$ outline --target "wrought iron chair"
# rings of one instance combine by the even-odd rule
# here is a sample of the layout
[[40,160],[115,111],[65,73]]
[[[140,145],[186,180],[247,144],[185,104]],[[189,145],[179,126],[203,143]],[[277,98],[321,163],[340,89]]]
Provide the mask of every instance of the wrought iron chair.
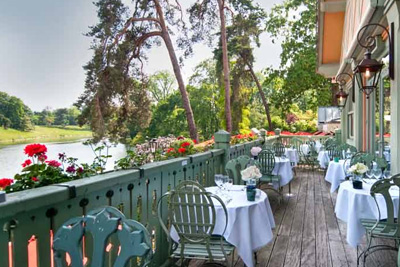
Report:
[[[275,167],[275,156],[273,151],[269,150],[264,150],[259,153],[258,158],[258,162],[260,170],[262,176],[259,180],[259,182],[258,186],[261,190],[261,185],[264,183],[269,184],[267,185],[272,184],[272,186],[268,186],[266,189],[272,190],[279,194],[280,198],[279,197],[279,201],[283,200],[283,196],[280,183],[281,179],[281,175],[275,175],[274,176],[273,171]],[[273,183],[278,183],[278,190],[277,190],[273,187]]]
[[342,154],[336,145],[331,144],[331,145],[325,147],[325,149],[328,153],[328,155],[331,161],[336,157],[342,158],[342,157],[341,153]]
[[285,146],[279,141],[273,143],[273,151],[276,157],[282,157],[285,153]]
[[233,179],[235,185],[236,184],[241,184],[241,181],[240,172],[238,169],[238,163],[237,159],[232,159],[228,161],[225,167],[225,170],[228,176]]
[[[183,181],[173,190],[163,195],[158,202],[158,216],[160,224],[167,236],[169,244],[168,251],[172,261],[180,259],[182,265],[185,260],[195,259],[212,261],[223,261],[228,264],[227,258],[230,253],[233,257],[234,246],[228,243],[223,236],[225,232],[228,222],[228,217],[227,210],[223,202],[218,196],[206,191],[201,185],[193,181]],[[214,204],[213,199],[221,205],[225,215],[225,224],[221,235],[214,235],[213,232],[216,222],[216,210]],[[164,202],[168,207],[168,217],[169,227],[173,227],[179,238],[179,243],[171,238],[171,229],[166,226],[164,222],[167,218],[163,218],[162,206]]]
[[366,165],[367,166],[371,166],[375,159],[375,155],[369,154],[371,153],[361,152],[357,152],[351,159],[350,166],[352,166],[357,163],[362,163]]
[[337,142],[335,138],[333,137],[331,137],[325,140],[327,141],[324,142],[324,146],[325,148],[332,145],[336,146],[337,144]]
[[[373,184],[370,190],[370,193],[376,204],[378,212],[378,219],[362,219],[361,222],[366,229],[367,241],[367,247],[357,258],[357,265],[359,265],[360,258],[363,257],[363,266],[365,266],[366,258],[373,253],[380,250],[393,250],[397,251],[400,240],[400,221],[394,215],[394,204],[391,196],[389,192],[391,186],[395,186],[400,187],[400,174],[398,174],[389,179],[385,179],[379,180]],[[394,247],[387,245],[372,245],[372,238],[381,238],[394,240],[396,242]],[[381,211],[376,197],[383,197],[385,201],[387,212],[387,218],[381,218]],[[400,262],[400,257],[398,257],[398,265]]]
[[346,158],[346,155],[347,151],[350,151],[354,156],[357,152],[357,148],[353,146],[346,143],[343,143],[337,147],[337,149],[339,152],[342,159]]
[[291,145],[296,149],[299,156],[299,160],[298,165],[302,165],[306,164],[305,153],[304,154],[301,148],[301,145],[303,145],[303,141],[298,138],[295,137],[291,139]]
[[66,266],[65,256],[67,252],[71,261],[71,266],[78,267],[83,267],[82,240],[84,235],[90,233],[93,238],[93,254],[90,260],[92,266],[103,266],[105,261],[106,247],[108,243],[108,239],[115,233],[118,238],[121,252],[117,253],[113,266],[118,267],[126,266],[130,259],[134,259],[136,262],[137,256],[141,258],[142,266],[146,266],[150,263],[152,256],[152,245],[149,232],[142,224],[136,221],[128,219],[117,209],[113,207],[106,207],[91,211],[84,217],[80,216],[69,220],[62,225],[55,234],[53,243],[54,259],[57,266]]

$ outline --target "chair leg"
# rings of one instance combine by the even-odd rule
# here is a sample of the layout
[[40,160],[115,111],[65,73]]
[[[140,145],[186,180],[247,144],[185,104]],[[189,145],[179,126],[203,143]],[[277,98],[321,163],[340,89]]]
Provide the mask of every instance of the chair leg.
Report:
[[288,187],[289,185],[289,196],[291,193],[291,183],[290,181]]

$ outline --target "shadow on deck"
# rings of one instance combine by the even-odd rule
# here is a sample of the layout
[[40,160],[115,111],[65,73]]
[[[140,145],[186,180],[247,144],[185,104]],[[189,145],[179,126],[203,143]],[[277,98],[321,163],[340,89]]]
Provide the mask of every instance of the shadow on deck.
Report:
[[[303,168],[297,168],[297,173],[292,182],[292,195],[288,197],[288,186],[284,188],[285,199],[279,206],[277,194],[267,191],[275,219],[274,239],[257,253],[257,266],[270,267],[288,266],[286,267],[309,266],[325,267],[347,266],[352,267],[357,265],[356,249],[346,243],[346,224],[335,217],[334,208],[337,192],[330,194],[330,184],[324,180],[324,171],[311,172]],[[391,251],[378,251],[368,257],[366,266],[371,267],[383,266],[388,267],[396,266],[397,258],[397,252]],[[190,267],[202,266],[203,262],[199,261],[191,261]],[[235,266],[244,267],[243,262],[239,259]],[[372,242],[386,242],[376,239]]]

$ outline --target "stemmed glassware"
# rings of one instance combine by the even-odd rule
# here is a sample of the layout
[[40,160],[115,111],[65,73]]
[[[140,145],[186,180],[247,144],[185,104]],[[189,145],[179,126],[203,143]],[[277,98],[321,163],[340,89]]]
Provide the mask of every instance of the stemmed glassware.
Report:
[[223,184],[223,177],[225,177],[221,174],[215,174],[214,180],[216,185],[217,185],[218,188],[217,192],[220,192],[222,188]]

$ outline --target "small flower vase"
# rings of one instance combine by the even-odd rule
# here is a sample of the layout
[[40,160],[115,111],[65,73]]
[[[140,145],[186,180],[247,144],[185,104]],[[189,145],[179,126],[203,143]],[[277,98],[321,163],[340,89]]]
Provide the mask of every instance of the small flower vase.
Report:
[[362,186],[362,181],[363,175],[361,174],[353,174],[352,180],[353,184],[353,188],[356,189],[360,189],[364,188]]
[[5,191],[1,191],[0,189],[0,203],[7,201],[6,200],[6,192]]
[[247,200],[250,201],[255,201],[256,191],[256,180],[254,179],[249,179],[246,183],[246,188]]

